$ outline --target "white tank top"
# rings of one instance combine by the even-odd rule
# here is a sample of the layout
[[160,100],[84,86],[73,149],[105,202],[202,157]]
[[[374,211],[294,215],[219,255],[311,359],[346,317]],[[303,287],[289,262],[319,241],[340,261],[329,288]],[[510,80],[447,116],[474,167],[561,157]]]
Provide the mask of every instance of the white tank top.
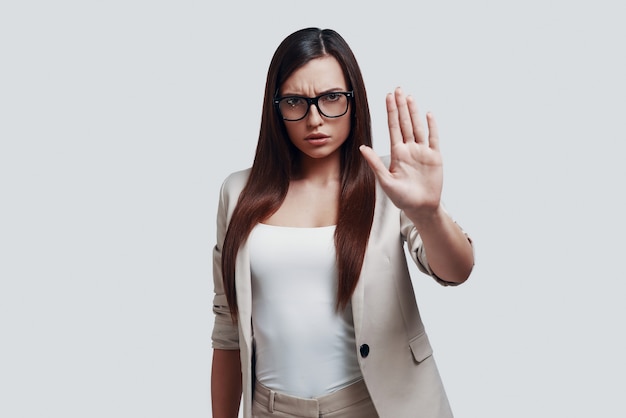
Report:
[[248,240],[252,281],[252,318],[256,356],[255,370],[257,380],[271,389],[299,397],[315,397],[332,392],[346,386],[362,377],[357,358],[351,306],[338,313],[335,308],[336,304],[337,271],[333,236],[335,227],[305,228],[274,226],[259,223],[252,231]]

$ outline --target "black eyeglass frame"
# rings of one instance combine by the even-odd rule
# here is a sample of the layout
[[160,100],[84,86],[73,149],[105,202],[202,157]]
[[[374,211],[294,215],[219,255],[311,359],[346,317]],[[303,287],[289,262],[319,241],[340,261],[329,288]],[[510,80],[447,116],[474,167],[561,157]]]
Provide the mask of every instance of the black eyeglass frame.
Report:
[[[311,105],[315,105],[319,113],[325,117],[330,118],[337,118],[345,115],[349,108],[349,100],[354,98],[354,91],[332,91],[323,94],[316,97],[311,98],[302,96],[292,95],[282,97],[274,98],[274,103],[279,113],[284,121],[291,121],[289,122],[298,121],[304,119],[308,114],[310,110]],[[345,96],[348,100],[348,104],[346,105],[346,109],[342,114],[334,116],[330,116],[324,113],[320,108],[318,104],[319,99],[323,97],[332,94],[340,94]],[[306,111],[303,116],[297,119],[288,119],[284,117],[280,109],[280,102],[285,99],[289,99],[290,98],[296,98],[305,100],[307,103],[307,107]]]

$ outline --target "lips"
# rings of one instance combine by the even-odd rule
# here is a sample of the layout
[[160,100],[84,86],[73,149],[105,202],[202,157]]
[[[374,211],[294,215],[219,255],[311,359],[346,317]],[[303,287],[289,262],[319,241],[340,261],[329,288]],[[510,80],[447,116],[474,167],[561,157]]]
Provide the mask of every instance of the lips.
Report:
[[309,143],[313,145],[322,145],[328,142],[329,138],[331,138],[327,135],[322,133],[314,133],[305,137],[305,140]]
[[321,139],[328,138],[328,135],[321,133],[314,133],[305,137],[306,140],[316,140]]

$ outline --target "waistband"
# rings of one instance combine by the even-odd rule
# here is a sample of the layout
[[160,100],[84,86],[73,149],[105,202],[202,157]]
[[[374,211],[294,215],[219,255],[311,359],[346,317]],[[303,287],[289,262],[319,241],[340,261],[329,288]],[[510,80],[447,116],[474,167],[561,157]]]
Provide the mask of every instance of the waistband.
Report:
[[363,379],[360,379],[346,387],[326,395],[315,398],[301,398],[274,391],[268,388],[257,381],[255,382],[254,397],[254,401],[259,403],[267,408],[270,413],[277,411],[302,417],[313,417],[318,418],[320,414],[325,414],[340,410],[370,397]]

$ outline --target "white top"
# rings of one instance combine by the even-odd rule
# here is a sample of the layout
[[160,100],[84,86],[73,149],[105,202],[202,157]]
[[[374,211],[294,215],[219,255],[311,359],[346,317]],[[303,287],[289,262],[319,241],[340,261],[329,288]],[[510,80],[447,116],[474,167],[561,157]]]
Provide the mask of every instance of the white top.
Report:
[[252,320],[256,358],[256,379],[271,389],[299,397],[317,397],[344,387],[362,377],[357,358],[351,306],[339,313],[335,310],[336,302],[337,272],[333,235],[336,227],[304,228],[274,226],[259,224],[252,230],[248,241],[252,281]]

